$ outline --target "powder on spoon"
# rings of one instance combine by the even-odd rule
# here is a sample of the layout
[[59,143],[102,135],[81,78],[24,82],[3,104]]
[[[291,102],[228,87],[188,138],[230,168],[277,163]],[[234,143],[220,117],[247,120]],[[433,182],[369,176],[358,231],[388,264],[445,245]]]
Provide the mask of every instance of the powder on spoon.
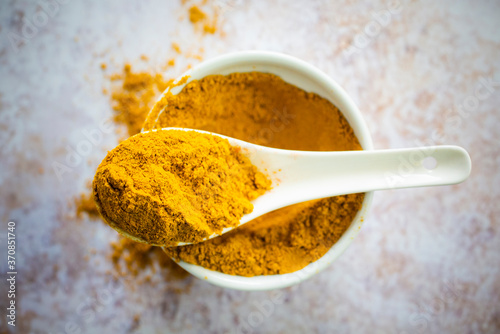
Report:
[[171,130],[141,133],[130,138],[123,142],[109,153],[100,165],[96,173],[93,184],[94,199],[101,214],[110,225],[121,233],[147,243],[158,245],[174,245],[180,242],[197,243],[215,233],[220,233],[224,228],[237,226],[241,217],[253,210],[252,200],[263,194],[270,188],[271,182],[241,153],[239,148],[231,146],[227,140],[213,135],[190,131]]

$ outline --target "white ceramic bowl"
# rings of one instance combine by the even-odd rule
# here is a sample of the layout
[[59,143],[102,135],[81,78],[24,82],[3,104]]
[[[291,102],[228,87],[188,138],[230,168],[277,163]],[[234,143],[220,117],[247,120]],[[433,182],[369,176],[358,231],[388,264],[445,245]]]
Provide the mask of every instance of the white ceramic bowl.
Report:
[[[293,57],[284,54],[262,51],[245,51],[225,55],[205,61],[183,74],[178,80],[186,75],[190,76],[187,82],[200,79],[206,76],[215,74],[226,75],[235,72],[249,72],[254,71],[270,73],[277,75],[287,82],[309,92],[313,92],[327,99],[339,108],[353,129],[360,143],[364,150],[372,150],[373,146],[369,131],[360,112],[348,95],[337,83],[312,65]],[[372,201],[373,193],[366,193],[362,207],[349,227],[341,237],[324,256],[300,270],[289,274],[248,277],[230,275],[208,269],[181,261],[179,265],[195,276],[218,286],[235,289],[253,291],[274,289],[287,287],[301,282],[322,271],[340,256],[350,244],[358,232],[365,218]],[[171,93],[178,94],[186,84],[172,88]]]

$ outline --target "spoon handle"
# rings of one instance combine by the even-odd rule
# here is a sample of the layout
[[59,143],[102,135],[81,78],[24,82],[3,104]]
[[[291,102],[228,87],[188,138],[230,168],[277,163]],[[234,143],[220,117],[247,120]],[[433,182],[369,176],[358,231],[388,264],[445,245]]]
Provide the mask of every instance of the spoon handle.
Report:
[[343,152],[345,154],[333,154],[325,159],[330,159],[329,164],[332,169],[329,172],[337,187],[349,190],[348,193],[354,192],[432,186],[456,184],[464,181],[469,175],[471,171],[471,161],[469,155],[463,148],[456,146],[432,146],[407,149],[392,149],[388,150]]
[[[407,149],[396,149],[364,151],[328,152],[305,152],[297,155],[287,169],[287,179],[291,178],[295,182],[299,182],[303,185],[309,184],[310,191],[315,193],[310,199],[343,194],[380,190],[432,186],[456,184],[462,182],[469,176],[471,169],[471,161],[469,155],[463,148],[456,146],[430,146]],[[318,191],[325,192],[321,196]]]
[[311,152],[276,150],[259,152],[256,164],[260,161],[265,161],[268,170],[283,170],[283,174],[278,173],[274,181],[272,190],[254,201],[254,207],[259,209],[243,217],[242,222],[250,220],[266,212],[289,205],[309,200],[339,195],[381,190],[444,185],[456,184],[463,181],[469,176],[471,169],[471,161],[469,155],[463,148],[456,146],[431,146],[407,149],[396,149],[365,151],[325,152]]

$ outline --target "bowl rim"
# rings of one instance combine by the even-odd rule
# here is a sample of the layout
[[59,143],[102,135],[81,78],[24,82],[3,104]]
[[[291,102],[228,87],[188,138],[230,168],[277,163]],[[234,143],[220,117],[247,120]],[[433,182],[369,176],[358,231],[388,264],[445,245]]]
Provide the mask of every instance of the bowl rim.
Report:
[[[174,81],[174,83],[186,80],[183,84],[175,86],[171,89],[171,94],[178,94],[189,81],[201,79],[211,73],[215,67],[219,72],[223,68],[239,65],[255,63],[267,63],[278,65],[303,74],[322,86],[337,100],[335,104],[349,123],[364,150],[373,150],[372,138],[360,111],[344,89],[326,74],[314,66],[298,58],[282,53],[268,51],[248,50],[224,54],[202,62],[185,72]],[[193,275],[212,284],[222,287],[247,291],[259,291],[276,289],[288,287],[304,281],[324,270],[340,256],[354,240],[367,216],[373,200],[374,192],[366,192],[361,208],[347,229],[340,238],[321,258],[309,264],[304,268],[292,273],[277,275],[267,275],[248,277],[226,274],[182,261],[177,262],[181,267]],[[170,91],[168,87],[163,93],[160,99]],[[318,94],[333,103],[330,97]],[[234,71],[229,73],[244,71]]]

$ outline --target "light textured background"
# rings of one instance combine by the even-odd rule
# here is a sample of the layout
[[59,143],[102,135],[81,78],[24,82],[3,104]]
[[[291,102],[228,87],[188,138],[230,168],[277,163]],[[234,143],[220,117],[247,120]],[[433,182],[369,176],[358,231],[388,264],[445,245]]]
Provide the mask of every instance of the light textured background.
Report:
[[[18,313],[16,333],[235,333],[239,332],[272,333],[500,333],[500,211],[498,203],[500,179],[500,1],[400,1],[397,11],[377,24],[374,14],[388,9],[388,3],[377,1],[259,1],[223,0],[214,3],[222,11],[219,21],[222,33],[204,36],[186,20],[187,7],[176,1],[94,1],[68,0],[45,24],[37,1],[1,1],[0,6],[0,220],[1,310],[6,310],[6,224],[10,218],[17,222],[18,270]],[[468,181],[458,186],[377,192],[372,211],[360,234],[343,256],[324,272],[295,287],[275,292],[241,292],[222,289],[193,278],[164,281],[168,273],[154,273],[151,283],[136,283],[130,277],[110,286],[109,240],[114,240],[117,234],[102,223],[75,220],[72,199],[85,189],[85,184],[106,151],[117,144],[117,133],[104,134],[102,146],[90,148],[90,153],[59,181],[52,168],[53,161],[64,162],[68,147],[76,148],[85,139],[81,130],[92,130],[111,115],[108,98],[100,91],[109,84],[98,65],[108,62],[109,72],[118,71],[127,60],[138,68],[158,68],[175,55],[169,45],[178,41],[183,53],[166,75],[176,77],[200,55],[205,59],[235,50],[262,49],[284,52],[310,62],[339,82],[354,99],[368,122],[376,148],[396,148],[430,144],[456,144],[467,148],[473,160],[473,173]],[[23,19],[37,19],[42,27],[27,33],[24,45],[12,46],[8,36],[23,35]],[[5,314],[1,311],[0,330],[7,328]],[[151,57],[147,64],[139,60],[142,53]]]

